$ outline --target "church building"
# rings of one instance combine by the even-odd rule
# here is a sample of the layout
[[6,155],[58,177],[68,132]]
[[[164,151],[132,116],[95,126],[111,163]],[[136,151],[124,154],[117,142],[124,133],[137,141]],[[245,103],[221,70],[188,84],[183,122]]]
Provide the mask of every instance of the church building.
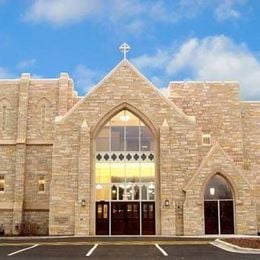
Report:
[[59,78],[51,79],[32,79],[28,73],[23,73],[20,79],[0,79],[0,222],[7,235],[70,235],[74,236],[153,235],[171,236],[221,234],[247,234],[256,235],[260,228],[260,102],[240,101],[239,86],[237,82],[194,81],[170,82],[168,88],[168,97],[164,94],[139,72],[126,57],[110,72],[88,93],[82,98],[74,91],[73,81],[67,73],[61,73]]

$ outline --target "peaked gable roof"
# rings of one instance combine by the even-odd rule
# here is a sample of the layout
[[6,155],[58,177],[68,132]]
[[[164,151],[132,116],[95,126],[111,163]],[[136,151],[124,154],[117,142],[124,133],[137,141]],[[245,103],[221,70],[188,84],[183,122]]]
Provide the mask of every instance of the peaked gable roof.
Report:
[[96,85],[76,104],[63,116],[58,118],[55,120],[57,123],[61,123],[64,120],[78,108],[81,104],[85,102],[86,99],[99,88],[103,85],[104,82],[108,79],[122,66],[127,66],[133,71],[143,80],[147,83],[146,84],[154,90],[160,98],[162,100],[170,106],[179,116],[183,118],[188,122],[192,124],[195,124],[195,117],[193,116],[188,116],[170,100],[164,95],[162,94],[160,90],[139,71],[129,60],[125,59],[124,59],[120,62]]
[[185,186],[183,188],[184,191],[188,190],[196,179],[197,179],[203,169],[207,167],[207,163],[212,159],[219,153],[228,161],[228,163],[232,168],[243,180],[249,187],[251,187],[249,182],[248,181],[242,173],[237,167],[234,162],[227,154],[219,144],[218,142],[215,142],[212,147],[208,153],[204,158],[201,163],[199,167],[196,171],[195,173]]

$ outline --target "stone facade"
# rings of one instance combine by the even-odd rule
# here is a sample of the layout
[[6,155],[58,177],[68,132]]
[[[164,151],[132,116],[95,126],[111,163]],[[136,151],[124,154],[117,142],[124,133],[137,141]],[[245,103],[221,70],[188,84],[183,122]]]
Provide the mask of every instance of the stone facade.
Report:
[[[157,235],[204,235],[204,189],[209,179],[218,172],[229,182],[234,196],[234,234],[256,234],[260,226],[260,102],[242,102],[239,98],[239,85],[235,82],[169,82],[169,97],[165,96],[155,87],[127,60],[123,60],[94,88],[84,97],[78,97],[73,88],[73,80],[65,73],[61,73],[59,79],[31,79],[29,74],[22,74],[21,79],[11,80],[0,80],[0,157],[0,175],[4,176],[5,188],[0,194],[0,224],[4,225],[6,233],[16,235],[22,233],[60,235],[95,235],[95,139],[99,130],[110,118],[123,109],[127,109],[138,117],[150,128],[156,143],[156,185],[155,214]],[[211,141],[209,145],[202,145],[202,132],[210,133]],[[44,192],[39,191],[39,177],[44,178],[45,185]],[[165,200],[169,201],[169,206],[165,205]]]

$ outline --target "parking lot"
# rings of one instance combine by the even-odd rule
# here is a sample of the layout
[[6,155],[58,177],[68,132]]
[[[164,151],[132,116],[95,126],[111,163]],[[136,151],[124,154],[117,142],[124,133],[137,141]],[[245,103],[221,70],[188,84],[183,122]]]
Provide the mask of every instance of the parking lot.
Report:
[[114,242],[106,243],[87,243],[83,242],[71,243],[64,243],[58,242],[54,243],[21,244],[1,244],[0,249],[0,259],[10,259],[14,258],[25,259],[87,259],[85,258],[94,259],[171,259],[219,259],[223,260],[240,259],[259,259],[259,255],[231,253],[215,247],[209,244],[162,244],[155,242],[144,243],[140,242],[135,244],[131,243],[112,243]]

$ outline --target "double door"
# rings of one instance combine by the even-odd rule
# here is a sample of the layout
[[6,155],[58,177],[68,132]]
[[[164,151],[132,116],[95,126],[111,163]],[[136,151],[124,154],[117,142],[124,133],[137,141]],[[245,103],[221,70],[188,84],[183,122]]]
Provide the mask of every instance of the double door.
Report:
[[[109,229],[111,229],[111,235],[155,235],[155,207],[154,202],[110,202],[96,202],[96,235],[109,235]],[[109,206],[112,206],[110,211]]]
[[215,201],[205,201],[204,204],[204,210],[205,230],[205,234],[234,234],[234,219],[233,200],[217,200]]

